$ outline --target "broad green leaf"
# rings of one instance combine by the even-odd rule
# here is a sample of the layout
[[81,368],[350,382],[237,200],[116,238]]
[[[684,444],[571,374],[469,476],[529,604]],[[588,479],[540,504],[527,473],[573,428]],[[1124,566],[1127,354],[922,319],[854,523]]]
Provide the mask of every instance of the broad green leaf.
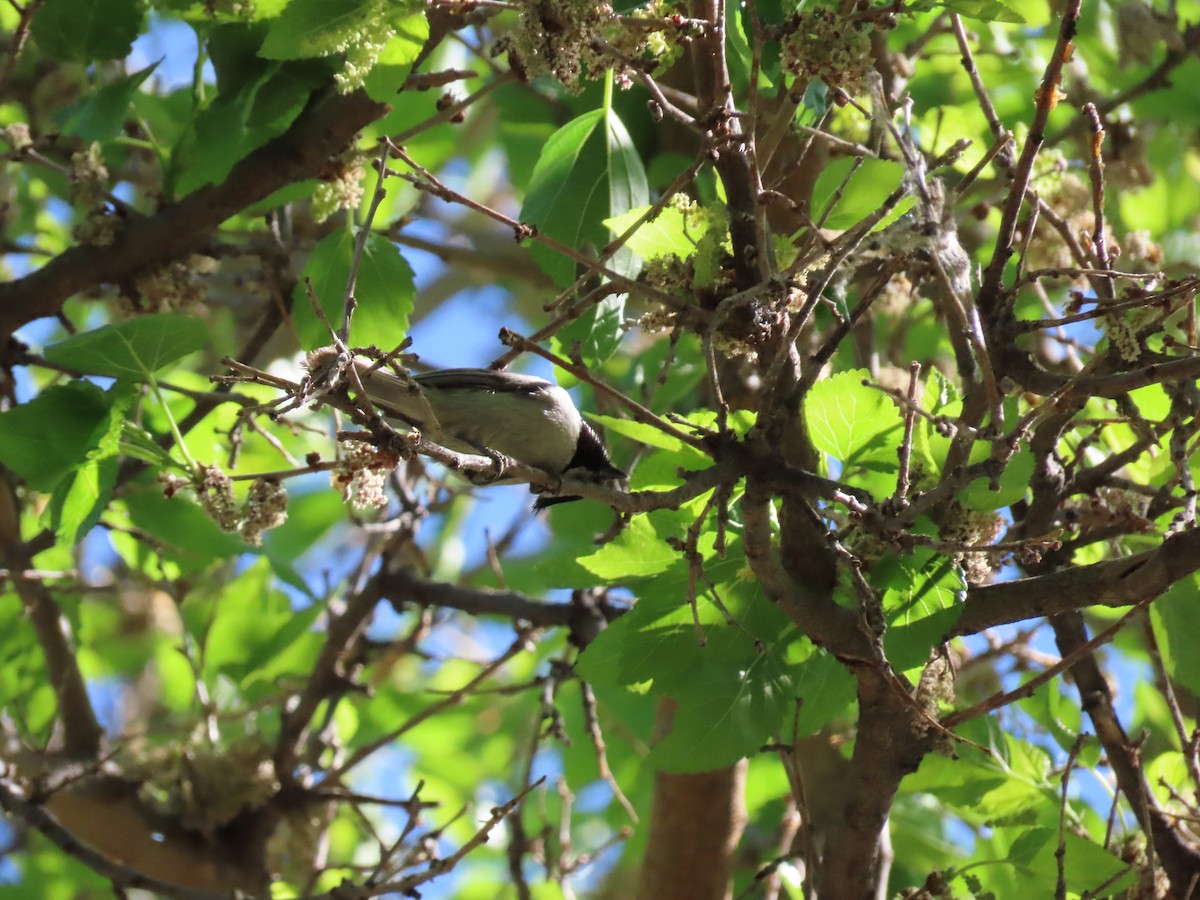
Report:
[[[376,65],[393,67],[408,66],[416,60],[425,42],[429,36],[429,24],[424,12],[418,12],[393,19],[392,23],[396,33],[388,42],[380,52]],[[420,5],[409,3],[409,7]]]
[[[649,192],[642,162],[623,123],[614,113],[599,109],[581,115],[555,132],[546,143],[533,172],[520,220],[538,228],[540,232],[578,250],[603,247],[609,240],[605,220],[649,203]],[[533,244],[530,251],[543,270],[560,286],[566,287],[575,280],[576,262],[542,245]],[[622,249],[609,261],[609,267],[632,278],[640,268],[640,262],[629,249]]]
[[195,689],[196,681],[194,670],[178,646],[164,641],[159,642],[155,650],[155,673],[157,677],[157,697],[169,710],[184,711],[191,707],[196,697]]
[[[654,218],[644,223],[631,235],[626,244],[633,252],[645,259],[651,259],[662,256],[673,256],[682,259],[690,259],[696,253],[696,243],[702,235],[689,230],[682,210],[674,207],[667,207],[659,212]],[[613,239],[617,238],[642,217],[651,206],[646,204],[605,220]]]
[[180,197],[191,193],[204,186],[223,182],[239,159],[253,148],[246,124],[255,91],[261,86],[261,82],[239,95],[219,96],[214,104],[203,110],[191,121],[189,130],[177,145],[171,160],[167,185],[171,196]]
[[[682,592],[686,568],[681,566],[649,584],[658,590],[645,589],[635,606],[602,633],[593,646],[604,648],[602,642],[618,646],[621,650],[620,665],[603,674],[591,670],[598,680],[629,685],[652,681],[654,693],[683,697],[691,693],[693,673],[699,665],[743,667],[757,657],[756,640],[766,646],[787,629],[787,623],[780,613],[773,634],[761,628],[752,631],[727,624],[722,613],[707,595],[699,595],[694,616]],[[733,616],[745,611],[734,602]],[[590,646],[580,661],[593,651]]]
[[619,294],[607,298],[592,307],[561,330],[555,337],[555,343],[565,350],[565,355],[571,358],[580,358],[589,368],[598,368],[617,350],[623,337],[622,325],[627,295]]
[[265,533],[264,542],[268,557],[276,556],[287,561],[294,561],[313,546],[330,528],[344,517],[345,505],[335,490],[318,490],[310,493],[289,494],[288,520],[282,525]]
[[[607,626],[581,653],[574,667],[575,672],[579,677],[595,686],[617,686],[626,684],[622,674],[625,649],[622,637],[633,633],[637,624],[621,623],[630,613],[626,613]],[[607,635],[616,628],[612,636]]]
[[209,336],[208,326],[198,318],[169,313],[158,313],[146,315],[78,334],[45,349],[45,358],[71,369],[89,374],[142,381],[148,380],[153,373],[185,356],[206,346]]
[[823,649],[813,647],[808,640],[799,643],[808,646],[809,651],[808,657],[791,668],[795,694],[800,703],[795,732],[800,736],[807,736],[815,733],[836,717],[846,715],[856,700],[856,683],[848,668]]
[[701,665],[696,668],[687,697],[681,699],[674,716],[670,733],[650,751],[646,763],[677,772],[708,771],[732,764],[744,757],[752,755],[776,733],[795,702],[795,686],[791,676],[777,653],[767,650],[740,669],[725,665]]
[[[743,666],[756,656],[755,640],[769,646],[789,630],[789,622],[777,606],[765,600],[748,574],[740,540],[731,541],[724,559],[715,556],[712,533],[702,535],[696,544],[707,580],[697,579],[695,620],[688,599],[688,566],[682,559],[637,583],[638,599],[631,610],[611,624],[582,654],[580,662],[588,676],[612,684],[633,684],[654,680],[656,693],[675,693],[688,690],[689,677],[696,665],[722,658]],[[723,614],[713,601],[706,582],[714,584],[725,605],[741,627],[727,625]],[[590,660],[597,656],[611,655],[613,648],[619,649],[619,665],[606,665],[602,670]],[[695,624],[697,619],[708,644],[702,648]]]
[[[823,169],[814,187],[811,204],[814,220],[825,215],[827,204],[836,201],[830,214],[824,218],[823,227],[842,230],[849,228],[880,208],[884,202],[901,184],[904,176],[904,168],[900,163],[879,159],[842,158],[834,161]],[[891,216],[899,214],[898,206]],[[841,196],[836,197],[840,188]]]
[[1069,894],[1077,896],[1104,888],[1104,894],[1091,896],[1112,896],[1129,888],[1137,875],[1127,863],[1101,846],[1076,834],[1070,829],[1065,829],[1061,837],[1056,828],[1042,827],[1022,830],[1018,833],[1009,850],[1008,861],[1036,879],[1036,884],[1050,884],[1056,879],[1059,871],[1058,851],[1061,841],[1065,853],[1062,859],[1062,870]]
[[[742,94],[747,90],[752,76],[757,76],[758,82],[755,88],[765,94],[774,90],[771,79],[764,70],[760,53],[759,65],[754,64],[756,49],[752,47],[747,32],[753,26],[748,19],[749,13],[743,8],[739,6],[728,10],[726,17],[726,53],[730,79],[737,93]],[[760,14],[756,9],[755,16]]]
[[786,661],[797,633],[782,612],[764,596],[748,573],[740,542],[732,540],[723,560],[712,555],[712,535],[703,535],[698,548],[704,561],[704,580],[711,581],[736,624],[730,626],[704,586],[698,587],[695,616],[701,626],[699,634],[687,599],[688,567],[682,561],[639,584],[639,602],[604,631],[583,653],[577,667],[582,677],[595,681],[604,697],[608,692],[636,688],[678,700],[674,732],[651,753],[651,761],[679,771],[695,771],[724,765],[752,752],[777,730],[796,702],[792,668]]
[[97,427],[93,437],[93,447],[87,451],[85,462],[57,485],[48,508],[52,525],[62,546],[72,546],[94,526],[107,506],[116,483],[118,459],[127,410],[133,398],[131,391],[116,387],[109,393],[116,398],[109,412],[107,427]]
[[[1082,728],[1082,712],[1076,699],[1064,696],[1064,687],[1057,681],[1051,681],[1038,688],[1032,696],[1018,702],[1018,706],[1051,735],[1063,751],[1070,752]],[[1077,764],[1082,768],[1090,768],[1098,763],[1100,752],[1099,743],[1093,740],[1085,743],[1077,755]]]
[[904,557],[889,555],[874,564],[870,572],[870,579],[880,595],[887,625],[884,641],[888,658],[898,669],[905,670],[923,664],[932,648],[938,644],[960,616],[966,588],[960,569],[951,559],[924,547],[918,547]]
[[1014,24],[1024,24],[1027,20],[1014,10],[997,0],[945,0],[944,5],[948,11],[957,13],[965,17],[988,22],[1000,22]]
[[1151,619],[1159,644],[1164,666],[1171,679],[1193,693],[1200,693],[1200,656],[1195,651],[1200,635],[1200,618],[1196,615],[1200,600],[1200,578],[1193,574],[1171,586],[1150,608]]
[[156,487],[148,487],[144,490],[133,491],[123,495],[122,499],[128,510],[131,522],[160,543],[162,552],[174,559],[188,571],[199,571],[219,560],[227,558],[249,550],[238,537],[224,531],[210,518],[192,498],[182,493],[168,499]]
[[95,525],[109,502],[117,478],[117,459],[115,449],[112,453],[96,456],[94,451],[84,464],[69,477],[61,481],[52,496],[49,509],[52,525],[62,546],[73,546]]
[[711,458],[698,449],[647,424],[626,420],[596,415],[595,420],[604,426],[609,438],[609,443],[618,454],[618,460],[625,452],[625,443],[612,437],[616,435],[658,448],[659,452],[638,458],[636,469],[630,473],[629,488],[636,491],[647,490],[668,490],[681,485],[680,471],[698,471],[709,467],[712,463]]
[[264,559],[226,586],[213,606],[213,613],[206,632],[204,668],[209,675],[224,674],[239,682],[272,683],[284,674],[301,677],[307,669],[298,664],[302,659],[311,662],[319,643],[309,640],[306,636],[318,637],[310,628],[325,608],[316,602],[297,612],[282,592],[271,588],[269,581],[270,568]]
[[869,376],[865,370],[851,370],[817,382],[808,393],[805,402],[805,415],[815,447],[840,462],[844,477],[852,476],[855,469],[861,467],[874,471],[891,473],[898,470],[898,449],[903,431],[903,419],[892,400],[883,393],[862,383]]
[[[406,338],[415,295],[412,271],[397,247],[381,235],[371,234],[368,238],[361,258],[355,290],[357,303],[351,328],[350,343],[356,346],[373,345],[389,352]],[[303,281],[309,279],[326,315],[335,328],[340,327],[344,306],[343,301],[353,259],[355,235],[348,230],[340,229],[326,236],[310,254],[294,296],[293,317],[302,346],[313,347],[328,344],[330,339],[326,327],[314,316]]]
[[667,509],[644,514],[634,515],[627,526],[616,539],[606,544],[594,553],[579,559],[579,564],[605,583],[629,583],[645,577],[663,572],[680,560],[681,553],[667,544],[665,538],[681,536],[684,527],[678,514]]
[[615,434],[648,446],[677,454],[694,462],[706,462],[711,463],[711,459],[704,453],[674,436],[646,423],[604,415],[592,415],[588,417],[605,428],[606,433]]
[[1027,494],[1034,469],[1035,462],[1032,452],[1026,447],[1022,447],[1009,461],[1000,476],[997,490],[992,490],[988,479],[980,478],[973,481],[959,495],[959,499],[967,508],[979,511],[992,511],[1004,508],[1020,501]]
[[241,91],[245,86],[261,79],[263,74],[278,68],[275,62],[262,59],[257,53],[267,33],[266,23],[223,23],[207,30],[206,49],[216,77],[216,85],[220,95],[231,96]]
[[284,9],[281,15],[271,21],[268,33],[259,51],[265,59],[288,60],[327,55],[337,52],[343,43],[366,35],[367,30],[375,30],[379,24],[373,22],[374,12],[381,6],[373,0],[293,0]]
[[321,490],[313,493],[289,496],[287,521],[281,526],[270,530],[264,536],[263,551],[279,579],[315,599],[311,589],[294,565],[295,561],[308,550],[333,526],[344,519],[345,505],[340,495],[334,490]]
[[[995,825],[1020,821],[1030,824],[1037,821],[1038,811],[1054,808],[1055,786],[1047,781],[1050,765],[1044,752],[1030,746],[1020,738],[1003,731],[994,719],[982,719],[958,729],[959,733],[992,751],[993,756],[987,757],[966,745],[960,748],[959,758],[953,760],[937,754],[929,754],[923,759],[918,771],[904,780],[905,791],[931,793],[966,821],[980,825]],[[1036,762],[1034,754],[1040,754],[1040,763]]]
[[383,102],[394,102],[397,94],[411,70],[411,66],[429,36],[429,23],[425,14],[419,13],[407,17],[395,23],[396,35],[386,44],[365,80],[364,86],[370,98]]
[[597,515],[597,506],[586,501],[553,505],[548,512],[551,526],[552,538],[550,545],[540,552],[527,564],[505,564],[505,579],[509,587],[537,593],[549,588],[586,588],[595,586],[597,578],[577,561],[596,552],[596,537],[600,527]]
[[170,188],[174,194],[186,194],[206,184],[223,182],[237,162],[247,154],[285,131],[304,107],[313,89],[329,79],[323,64],[314,65],[270,63],[251,71],[254,77],[233,93],[220,93],[214,102],[198,114],[174,151],[172,159]]
[[[1131,698],[1133,710],[1128,731],[1132,733],[1141,733],[1143,729],[1158,735],[1171,735],[1164,742],[1178,748],[1178,740],[1172,712],[1158,686],[1151,680],[1137,677],[1134,681]],[[1144,652],[1143,647],[1137,647],[1137,654]]]
[[35,490],[50,492],[69,473],[82,466],[108,430],[111,419],[112,398],[97,386],[83,380],[50,387],[29,401],[0,414],[0,461],[18,474]]
[[38,7],[31,26],[31,32],[41,50],[53,58],[67,62],[90,63],[97,60],[121,59],[129,54],[133,42],[141,31],[145,14],[145,4],[139,0],[46,0]]
[[133,95],[160,63],[156,62],[146,68],[86,95],[80,100],[70,106],[55,113],[53,118],[63,132],[80,138],[86,141],[110,141],[121,135]]
[[[1021,500],[1028,491],[1034,468],[1034,458],[1028,447],[1021,447],[1007,464],[999,479],[998,490],[993,490],[990,481],[985,478],[974,479],[959,495],[960,502],[970,509],[985,512],[1001,509]],[[943,472],[952,441],[951,436],[939,432],[933,423],[920,416],[915,423],[913,444],[914,460],[919,460],[931,478]],[[956,387],[935,370],[925,386],[922,408],[932,415],[953,419],[961,413],[961,397]],[[968,459],[968,463],[978,463],[987,459],[993,452],[990,442],[980,440],[973,443]],[[1016,409],[1009,409],[1008,413],[1013,414]]]
[[527,190],[536,162],[546,143],[555,132],[557,123],[553,116],[553,111],[548,105],[528,103],[528,91],[520,84],[507,84],[495,90],[492,94],[499,117],[497,135],[499,146],[503,150],[510,181],[515,188],[523,192]]
[[1191,777],[1188,770],[1189,762],[1175,747],[1167,752],[1160,753],[1143,763],[1147,783],[1160,803],[1167,807],[1177,802],[1179,795],[1177,791],[1179,785],[1189,784]]

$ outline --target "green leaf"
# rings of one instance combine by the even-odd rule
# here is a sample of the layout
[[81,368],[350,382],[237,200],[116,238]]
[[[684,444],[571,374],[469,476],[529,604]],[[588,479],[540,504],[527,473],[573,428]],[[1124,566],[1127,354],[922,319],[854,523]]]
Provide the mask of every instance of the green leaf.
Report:
[[305,635],[317,636],[310,629],[313,623],[326,610],[322,604],[314,603],[299,611],[295,610],[285,595],[269,586],[270,567],[263,561],[249,569],[225,587],[213,608],[213,614],[206,631],[204,663],[207,674],[225,674],[239,682],[272,683],[282,675],[300,675],[309,670],[297,664],[300,658],[314,657],[319,643],[307,639]]
[[[976,478],[958,495],[961,502],[970,509],[985,512],[1001,509],[1021,500],[1028,490],[1034,467],[1033,455],[1027,447],[1021,447],[1009,461],[999,478],[998,490],[993,490],[990,481],[985,478]],[[942,473],[952,444],[952,437],[940,433],[928,419],[921,417],[916,420],[913,443],[914,459],[922,463],[931,477]],[[925,387],[922,408],[934,416],[942,416],[952,419],[961,414],[962,399],[958,390],[935,369]],[[971,448],[968,462],[973,464],[986,460],[992,452],[991,442],[975,441]],[[1009,415],[1015,414],[1015,410],[1008,410]]]
[[506,580],[513,589],[541,592],[548,587],[586,588],[595,586],[595,576],[580,565],[578,560],[595,552],[597,528],[596,507],[586,501],[553,505],[548,512],[551,526],[552,542],[537,554],[527,565],[514,566],[511,572],[507,563],[505,567]]
[[292,0],[278,17],[271,21],[269,31],[259,51],[261,56],[268,59],[289,60],[328,55],[335,52],[346,40],[360,37],[361,30],[369,26],[373,12],[379,5],[372,0]]
[[330,528],[344,517],[345,504],[336,491],[325,489],[306,493],[293,493],[289,494],[288,519],[284,524],[266,533],[265,542],[268,557],[276,556],[287,561],[294,561],[313,546]]
[[44,354],[47,359],[68,368],[89,374],[143,381],[148,380],[154,372],[205,346],[209,337],[208,326],[198,318],[168,313],[146,315],[76,335],[46,348]]
[[621,325],[624,319],[624,312],[627,295],[620,294],[605,298],[558,332],[555,339],[557,344],[565,349],[565,355],[571,358],[580,358],[587,367],[595,369],[603,365],[618,348],[624,335]]
[[[115,445],[107,450],[100,448],[90,453],[88,460],[69,477],[60,482],[52,496],[50,505],[51,521],[59,541],[63,546],[73,546],[96,524],[111,498],[117,475],[117,457]],[[119,430],[121,416],[116,416],[116,425]]]
[[417,13],[394,23],[396,34],[385,46],[364,82],[364,88],[371,98],[381,102],[393,102],[411,70],[411,65],[416,59],[429,36],[429,25],[427,17],[422,13]]
[[845,715],[856,699],[856,681],[845,666],[825,650],[813,647],[807,639],[801,643],[809,645],[809,657],[791,668],[796,697],[800,700],[796,732],[800,737],[813,734],[836,717]]
[[711,458],[702,451],[672,435],[646,423],[603,415],[589,415],[590,419],[603,427],[607,433],[618,435],[622,437],[668,453],[675,457],[676,464],[694,468],[708,467],[712,462]]
[[238,22],[220,24],[207,30],[206,49],[216,77],[216,84],[219,95],[230,96],[237,94],[246,86],[261,79],[262,74],[279,69],[277,65],[260,57],[258,53],[267,32],[267,24]]
[[[586,677],[612,684],[632,684],[654,680],[656,691],[671,693],[687,686],[689,675],[700,661],[695,655],[710,648],[700,647],[693,614],[687,600],[688,565],[676,554],[674,562],[652,575],[644,576],[638,585],[639,600],[630,611],[611,624],[581,655],[580,664]],[[736,658],[741,665],[754,658],[756,639],[765,645],[774,642],[790,627],[787,618],[760,594],[756,582],[746,580],[747,567],[740,541],[732,540],[723,560],[715,556],[711,532],[700,536],[697,545],[707,579],[716,586],[726,606],[742,626],[742,630],[730,627],[701,582],[697,587],[696,617],[706,638],[725,642],[725,658]],[[619,651],[620,664],[598,668],[590,661],[594,655],[610,654],[614,647]],[[716,651],[706,652],[702,660],[713,661]],[[731,631],[736,637],[723,636],[725,631]]]
[[984,478],[975,479],[960,493],[959,498],[965,507],[979,511],[992,511],[1004,508],[1020,501],[1028,492],[1035,465],[1034,456],[1028,447],[1022,447],[1009,461],[998,479],[998,490],[993,490],[988,479]]
[[[879,159],[842,158],[834,161],[824,168],[814,187],[811,206],[815,220],[825,214],[826,208],[835,198],[840,187],[842,192],[829,215],[824,218],[823,227],[842,230],[850,228],[881,207],[887,199],[900,185],[904,176],[904,168],[900,163]],[[880,226],[901,212],[898,206]]]
[[206,514],[196,502],[181,493],[169,499],[156,487],[148,487],[144,490],[132,491],[122,496],[132,523],[156,540],[165,554],[174,559],[188,572],[200,571],[216,561],[234,556],[249,550],[236,535],[225,532]]
[[[758,49],[752,47],[747,32],[747,11],[739,6],[729,10],[726,17],[726,56],[731,81],[737,94],[742,95],[747,91],[752,77],[757,76],[758,82],[756,89],[765,93],[774,91],[771,79],[764,70],[762,55]],[[754,65],[757,54],[759,65]]]
[[634,515],[625,529],[614,539],[589,556],[579,557],[579,564],[605,583],[628,583],[665,571],[681,559],[680,552],[667,544],[665,538],[678,537],[684,529],[678,514],[668,510],[659,510],[650,513]]
[[897,451],[903,431],[903,419],[892,400],[883,393],[862,383],[870,375],[864,370],[851,370],[817,382],[810,391],[805,401],[805,415],[815,447],[842,463],[844,478],[859,467],[889,473],[898,471]]
[[959,734],[990,750],[993,755],[987,756],[969,747],[961,748],[959,758],[952,760],[937,754],[929,754],[923,759],[918,771],[904,780],[905,791],[930,792],[969,822],[986,825],[1018,821],[1035,822],[1038,810],[1055,809],[1056,787],[1048,782],[1051,763],[1045,751],[1004,730],[995,719],[981,718],[957,729]]
[[1200,694],[1200,655],[1194,651],[1200,640],[1200,617],[1195,613],[1200,606],[1200,577],[1193,574],[1176,582],[1150,607],[1150,615],[1166,671],[1172,680],[1185,687],[1190,692]]
[[79,101],[55,113],[52,117],[64,133],[75,136],[87,141],[111,141],[122,133],[131,100],[141,85],[160,63],[156,62],[146,68],[86,95]]
[[[1020,830],[1009,849],[1008,861],[1036,879],[1039,884],[1050,884],[1057,878],[1059,865],[1057,857],[1060,839],[1065,852],[1062,864],[1068,892],[1076,896],[1104,888],[1106,897],[1119,893],[1129,886],[1137,876],[1128,864],[1099,845],[1066,829],[1060,837],[1056,828],[1040,827]],[[1112,883],[1108,883],[1124,872],[1125,876]]]
[[[358,346],[374,345],[384,350],[392,350],[406,337],[415,296],[412,270],[395,245],[379,234],[370,234],[361,259],[355,291],[357,305],[351,327],[350,344]],[[310,255],[295,293],[293,316],[302,347],[316,347],[329,343],[329,334],[312,311],[304,280],[309,279],[326,315],[336,329],[340,324],[344,307],[343,301],[354,253],[354,234],[345,229],[340,229],[324,237]]]
[[66,62],[89,63],[96,60],[120,59],[127,56],[143,25],[145,6],[141,0],[46,0],[37,10],[32,22],[31,31],[41,50],[51,57]]
[[[609,241],[605,220],[649,203],[649,191],[642,162],[623,123],[614,113],[599,109],[583,114],[556,131],[545,144],[536,164],[521,214],[521,220],[538,228],[540,232],[578,250],[590,245],[599,249]],[[563,288],[575,281],[575,261],[539,244],[532,245],[531,254],[550,278]],[[609,267],[632,278],[640,269],[640,260],[625,247],[609,261]]]
[[499,117],[498,126],[498,142],[504,152],[507,169],[512,185],[523,192],[527,190],[536,162],[546,143],[555,131],[557,123],[554,118],[552,109],[546,104],[533,104],[528,102],[528,92],[523,86],[516,84],[505,84],[492,93]]
[[888,555],[872,566],[870,576],[873,586],[884,587],[881,599],[888,627],[885,636],[885,647],[889,660],[902,671],[923,664],[932,648],[939,643],[961,614],[966,585],[959,568],[951,559],[924,547],[917,547],[907,556]]
[[[626,246],[644,259],[651,259],[662,256],[672,256],[688,260],[695,254],[697,241],[703,235],[687,228],[683,211],[674,207],[667,207],[659,212],[657,216],[641,225],[628,239]],[[645,214],[651,205],[647,204],[630,210],[623,214],[610,217],[603,223],[609,228],[614,240],[619,237]]]
[[[581,655],[576,670],[596,685],[602,699],[609,692],[632,689],[675,698],[678,704],[673,734],[651,753],[651,762],[679,771],[696,771],[725,765],[753,752],[778,729],[795,702],[794,670],[787,661],[797,633],[781,610],[767,599],[749,573],[740,540],[732,539],[723,559],[714,555],[712,534],[702,534],[698,543],[705,578],[698,582],[695,617],[700,627],[699,635],[687,601],[688,566],[683,560],[638,584],[639,601],[598,636]],[[705,581],[711,582],[736,624],[730,625],[706,588]]]
[[[1055,679],[1040,686],[1032,696],[1018,702],[1019,707],[1026,713],[1056,741],[1062,750],[1070,752],[1082,728],[1082,712],[1076,699],[1064,696],[1063,686]],[[1097,741],[1089,741],[1082,747],[1076,763],[1082,768],[1090,768],[1098,764],[1100,749]]]
[[50,387],[28,402],[0,414],[0,461],[19,475],[35,490],[49,492],[69,473],[81,466],[109,428],[112,398],[98,387],[88,382],[78,381]]
[[49,677],[45,669],[44,657],[35,637],[33,629],[25,614],[22,602],[15,592],[0,592],[0,706],[7,710],[20,710],[33,692],[40,685],[48,686]]
[[309,494],[289,495],[287,520],[282,526],[270,530],[264,537],[263,551],[277,576],[283,581],[315,599],[315,595],[294,566],[294,562],[345,516],[345,505],[337,491],[321,490]]
[[196,695],[195,691],[196,681],[194,670],[178,647],[162,640],[155,649],[154,667],[158,682],[158,699],[171,711],[183,711],[190,708]]
[[250,78],[235,91],[218,94],[214,101],[197,115],[172,153],[170,188],[174,194],[186,194],[206,184],[222,182],[241,158],[285,131],[304,107],[312,91],[329,79],[328,65],[324,63],[272,63],[253,68],[238,69],[231,76]]
[[1014,24],[1025,24],[1026,19],[1014,10],[997,0],[945,0],[944,6],[948,11],[957,13],[962,16],[988,22],[1000,22]]
[[777,652],[765,651],[740,670],[728,665],[703,665],[695,668],[687,698],[681,701],[674,716],[670,733],[650,751],[645,763],[676,772],[708,771],[728,765],[753,754],[776,733],[795,701],[795,687],[791,676]]

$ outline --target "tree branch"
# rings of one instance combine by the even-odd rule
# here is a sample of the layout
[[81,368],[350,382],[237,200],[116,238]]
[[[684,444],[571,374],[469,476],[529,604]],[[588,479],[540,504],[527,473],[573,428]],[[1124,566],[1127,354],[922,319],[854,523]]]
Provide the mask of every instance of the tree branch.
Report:
[[[1139,822],[1152,844],[1154,853],[1171,883],[1172,896],[1185,897],[1193,890],[1200,874],[1200,851],[1184,841],[1181,834],[1159,808],[1142,771],[1140,750],[1131,742],[1117,716],[1108,682],[1093,653],[1088,652],[1071,667],[1071,674],[1078,688],[1084,709],[1089,716],[1114,772],[1118,786],[1129,802]],[[1067,656],[1087,642],[1087,634],[1081,613],[1074,612],[1051,619],[1061,654]]]
[[1130,557],[1071,568],[1007,582],[971,588],[968,592],[962,616],[947,637],[975,634],[985,629],[1036,617],[1054,615],[1093,606],[1121,607],[1135,604],[1147,598],[1161,594],[1177,582],[1200,569],[1200,531],[1192,530],[1168,537],[1159,548]]
[[90,287],[124,280],[149,266],[180,257],[201,245],[226,219],[290,183],[316,176],[333,156],[351,142],[358,131],[387,112],[390,107],[370,99],[363,91],[342,95],[327,92],[315,95],[287,132],[254,151],[237,163],[221,185],[206,185],[154,215],[129,220],[110,246],[79,245],[68,249],[41,268],[20,279],[0,285],[0,341],[36,318],[56,315],[71,296]]

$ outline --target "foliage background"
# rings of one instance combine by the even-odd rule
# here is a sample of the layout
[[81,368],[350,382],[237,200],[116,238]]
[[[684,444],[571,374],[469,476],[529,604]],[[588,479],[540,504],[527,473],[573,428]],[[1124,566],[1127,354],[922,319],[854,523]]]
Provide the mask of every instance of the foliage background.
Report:
[[[189,897],[245,892],[537,896],[1186,896],[1198,872],[1197,818],[1195,457],[1200,180],[1197,4],[999,2],[606,6],[507,2],[13,0],[1,10],[4,252],[0,506],[3,888],[21,896],[100,896],[143,888]],[[335,444],[333,417],[299,403],[266,415],[282,395],[304,399],[302,352],[331,342],[310,297],[339,328],[348,292],[357,300],[344,340],[389,351],[406,339],[433,366],[509,362],[560,379],[605,430],[631,492],[579,484],[584,499],[533,518],[524,486],[469,489],[421,454],[402,462]],[[335,389],[323,398],[385,449],[392,437]],[[386,476],[386,507],[345,503],[334,484],[360,500]],[[131,47],[163,34],[168,59],[148,61]]]

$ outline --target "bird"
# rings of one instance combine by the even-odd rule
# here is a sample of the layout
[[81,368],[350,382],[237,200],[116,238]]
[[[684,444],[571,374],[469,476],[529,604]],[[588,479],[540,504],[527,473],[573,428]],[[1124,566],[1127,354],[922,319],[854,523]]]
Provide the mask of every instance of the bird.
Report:
[[[597,484],[621,484],[626,474],[612,464],[606,447],[594,429],[584,421],[567,391],[553,382],[532,375],[481,368],[453,368],[428,371],[405,377],[356,355],[354,362],[360,382],[371,402],[385,418],[418,429],[426,439],[457,452],[487,455],[497,461],[497,474],[490,478],[477,474],[475,483],[507,483],[498,455],[554,475]],[[312,374],[338,355],[331,346],[308,354],[306,365]],[[536,509],[581,498],[574,496],[542,496],[534,503]]]

